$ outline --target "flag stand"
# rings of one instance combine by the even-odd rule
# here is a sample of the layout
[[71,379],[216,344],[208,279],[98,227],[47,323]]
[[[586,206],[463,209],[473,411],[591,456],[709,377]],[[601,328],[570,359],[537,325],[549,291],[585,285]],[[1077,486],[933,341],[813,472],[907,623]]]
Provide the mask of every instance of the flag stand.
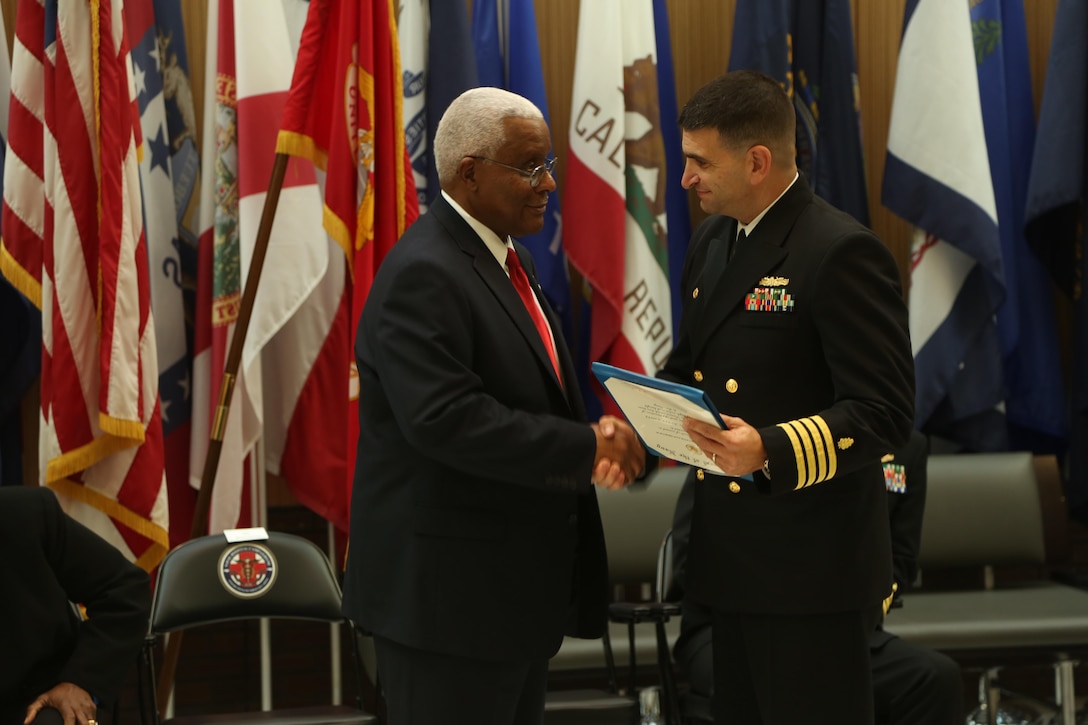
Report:
[[[190,540],[207,534],[207,519],[234,387],[243,353],[243,346],[251,318],[258,286],[263,268],[279,198],[289,158],[287,154],[276,153],[268,189],[263,208],[237,320],[226,360],[216,409],[211,428],[210,437],[192,522]],[[182,631],[178,630],[168,638],[156,692],[156,704],[167,702],[173,687],[182,638]]]

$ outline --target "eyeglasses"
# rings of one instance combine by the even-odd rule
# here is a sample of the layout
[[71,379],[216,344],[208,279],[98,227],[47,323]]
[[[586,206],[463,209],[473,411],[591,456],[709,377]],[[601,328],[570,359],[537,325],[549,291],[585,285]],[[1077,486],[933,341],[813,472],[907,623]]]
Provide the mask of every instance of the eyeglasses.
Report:
[[529,178],[529,183],[531,188],[536,189],[543,181],[546,173],[553,174],[557,162],[557,158],[552,158],[537,166],[531,170],[528,170],[497,161],[487,157],[475,155],[470,155],[470,158],[481,160],[509,169]]

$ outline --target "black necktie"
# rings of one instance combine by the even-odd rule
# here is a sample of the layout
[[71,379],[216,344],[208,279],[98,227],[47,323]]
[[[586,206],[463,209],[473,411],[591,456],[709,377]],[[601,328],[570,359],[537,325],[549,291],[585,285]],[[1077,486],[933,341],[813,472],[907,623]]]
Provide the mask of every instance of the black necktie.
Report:
[[746,239],[746,235],[745,230],[741,229],[729,249],[728,261],[731,261],[740,245],[743,244]]

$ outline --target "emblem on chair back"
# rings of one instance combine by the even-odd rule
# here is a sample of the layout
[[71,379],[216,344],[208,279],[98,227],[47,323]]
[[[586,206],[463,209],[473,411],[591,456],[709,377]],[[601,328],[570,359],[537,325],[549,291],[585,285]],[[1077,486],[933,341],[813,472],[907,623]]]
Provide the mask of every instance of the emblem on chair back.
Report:
[[219,559],[219,578],[225,589],[233,595],[242,598],[254,598],[262,596],[270,590],[275,582],[278,571],[276,559],[268,548],[258,543],[246,542],[229,547],[223,551]]

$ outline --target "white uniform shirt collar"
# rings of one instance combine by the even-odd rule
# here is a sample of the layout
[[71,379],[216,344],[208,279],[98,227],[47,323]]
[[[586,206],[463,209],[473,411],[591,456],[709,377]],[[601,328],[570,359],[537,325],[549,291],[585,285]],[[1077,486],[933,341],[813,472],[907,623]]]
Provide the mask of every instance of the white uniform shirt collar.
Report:
[[738,226],[738,233],[743,230],[747,237],[750,237],[756,226],[768,212],[796,182],[799,177],[799,173],[795,173],[794,180],[783,190],[781,194],[748,224]]
[[473,217],[466,211],[449,195],[444,190],[440,193],[452,207],[472,228],[478,234],[501,267],[510,275],[506,267],[507,249],[513,247],[509,239],[503,240],[493,231],[484,224]]

